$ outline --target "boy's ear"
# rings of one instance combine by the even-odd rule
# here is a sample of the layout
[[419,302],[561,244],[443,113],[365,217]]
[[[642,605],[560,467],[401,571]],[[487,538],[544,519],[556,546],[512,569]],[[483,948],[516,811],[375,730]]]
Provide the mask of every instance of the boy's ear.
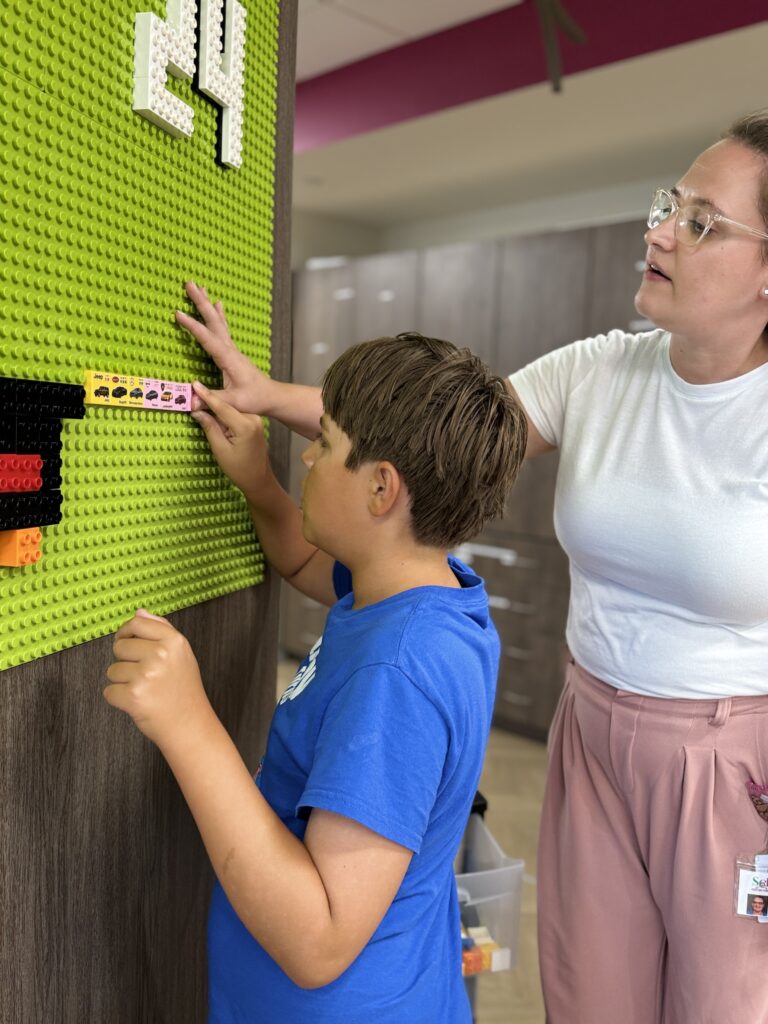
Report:
[[386,515],[396,503],[404,486],[400,474],[391,462],[385,461],[373,463],[372,471],[369,480],[368,507],[371,514],[375,516]]

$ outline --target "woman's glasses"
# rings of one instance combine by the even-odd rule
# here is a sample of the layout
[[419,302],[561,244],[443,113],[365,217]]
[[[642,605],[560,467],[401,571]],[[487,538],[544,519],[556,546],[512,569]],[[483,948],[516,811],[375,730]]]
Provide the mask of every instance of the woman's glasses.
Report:
[[710,203],[694,200],[680,204],[677,196],[672,192],[663,188],[657,188],[654,194],[647,222],[649,228],[656,228],[670,217],[675,215],[675,235],[678,241],[689,246],[697,245],[705,238],[716,223],[723,223],[739,229],[761,239],[768,240],[768,234],[751,227],[732,220],[719,213]]

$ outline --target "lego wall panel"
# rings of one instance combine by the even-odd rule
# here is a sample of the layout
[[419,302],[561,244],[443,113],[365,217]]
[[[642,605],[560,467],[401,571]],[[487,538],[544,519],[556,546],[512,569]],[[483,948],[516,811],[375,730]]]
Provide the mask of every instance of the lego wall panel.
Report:
[[[139,11],[167,17],[166,0],[93,0],[87,6],[70,0],[8,0],[0,10],[0,302],[0,376],[81,384],[88,368],[175,381],[198,379],[216,386],[215,368],[173,319],[175,308],[189,309],[181,286],[190,276],[226,302],[231,328],[241,348],[264,369],[269,370],[278,0],[247,0],[246,11],[244,94],[240,167],[224,166],[221,160],[222,109],[198,89],[198,80],[169,79],[167,88],[194,111],[190,137],[174,137],[133,110],[135,16]],[[0,670],[111,632],[141,604],[161,614],[261,581],[264,567],[243,500],[217,470],[198,425],[185,414],[88,406],[85,417],[61,421],[61,523],[42,527],[42,559],[16,568],[0,567]]]

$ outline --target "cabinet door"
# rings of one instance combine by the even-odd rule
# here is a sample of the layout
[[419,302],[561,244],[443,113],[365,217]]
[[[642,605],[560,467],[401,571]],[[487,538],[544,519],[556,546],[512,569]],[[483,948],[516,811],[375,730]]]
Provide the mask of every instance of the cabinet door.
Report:
[[614,328],[619,328],[633,332],[652,329],[653,325],[635,310],[634,297],[640,285],[647,249],[643,236],[647,228],[644,222],[631,221],[627,223],[602,226],[594,229],[594,252],[593,263],[594,271],[590,299],[589,326],[588,334],[592,336],[606,332]]
[[505,534],[519,534],[550,541],[556,541],[553,517],[554,498],[559,456],[556,451],[523,463],[515,483],[507,499],[503,518],[494,522],[489,527],[492,531]]
[[506,375],[547,352],[585,336],[588,324],[588,302],[591,268],[592,229],[579,230],[508,239],[503,243],[500,284],[499,319],[496,345],[495,364],[499,372]]
[[294,277],[294,288],[293,381],[300,384],[318,385],[324,372],[341,351],[357,340],[355,336],[355,293],[353,264],[349,263],[339,267],[301,270]]
[[567,616],[569,586],[567,558],[557,544],[514,537],[505,538],[485,534],[476,541],[457,548],[457,556],[468,563],[485,579],[491,613],[501,641],[501,653],[494,724],[542,737],[546,734],[561,690],[565,657],[565,628]]
[[[591,275],[590,261],[593,242],[592,229],[580,230],[509,239],[503,244],[496,362],[498,371],[507,374],[523,366],[549,351],[586,335]],[[549,539],[554,539],[552,514],[557,463],[556,455],[548,455],[525,464],[507,503],[503,524],[508,531]]]
[[415,329],[418,279],[418,256],[416,252],[392,253],[358,259],[354,261],[354,281],[355,297],[354,304],[355,342],[383,336],[389,336]]
[[498,244],[494,242],[480,242],[427,249],[421,255],[421,283],[418,300],[417,327],[423,334],[448,340],[461,347],[468,347],[490,365],[494,357],[494,341],[496,329],[498,281]]

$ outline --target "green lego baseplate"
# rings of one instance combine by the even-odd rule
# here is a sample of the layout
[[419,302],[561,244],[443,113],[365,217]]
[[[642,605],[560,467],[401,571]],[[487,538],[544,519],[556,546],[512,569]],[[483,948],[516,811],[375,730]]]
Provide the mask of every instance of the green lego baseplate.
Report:
[[[191,311],[182,283],[191,277],[225,302],[232,333],[241,349],[264,370],[269,371],[275,135],[279,0],[246,0],[245,85],[242,163],[237,171],[217,163],[220,109],[187,82],[169,78],[168,88],[194,108],[194,131],[190,138],[175,138],[133,111],[134,18],[140,10],[166,17],[166,0],[93,0],[88,4],[42,0],[6,0],[0,11],[0,204],[0,274],[3,314],[0,318],[0,376],[81,384],[88,368],[218,386],[215,366],[174,320],[175,308]],[[212,458],[200,427],[186,414],[89,407],[84,419],[63,421],[62,522],[42,529],[42,559],[34,565],[0,569],[0,670],[112,632],[141,605],[160,615],[262,581],[263,561],[242,496],[226,481]]]

